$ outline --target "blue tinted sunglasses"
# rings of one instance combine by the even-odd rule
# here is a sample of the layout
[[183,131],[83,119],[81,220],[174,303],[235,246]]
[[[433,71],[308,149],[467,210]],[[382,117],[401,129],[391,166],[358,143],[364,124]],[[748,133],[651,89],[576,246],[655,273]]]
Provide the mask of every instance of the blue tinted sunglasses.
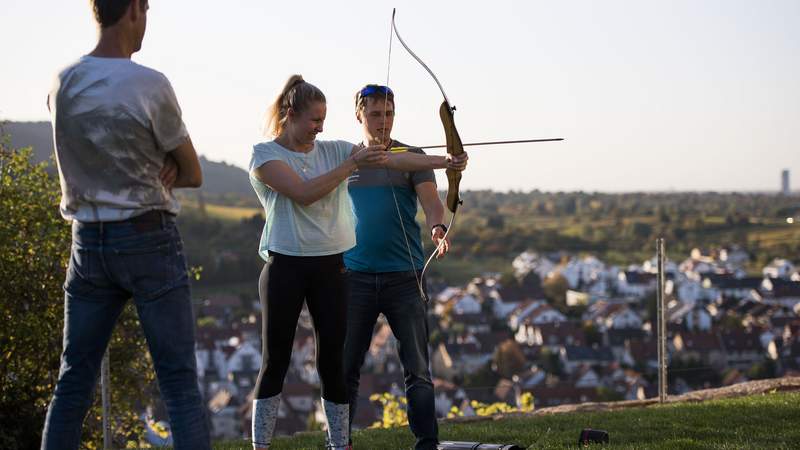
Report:
[[392,90],[386,86],[372,85],[368,85],[362,89],[358,94],[362,97],[366,97],[378,93],[385,95],[393,96]]

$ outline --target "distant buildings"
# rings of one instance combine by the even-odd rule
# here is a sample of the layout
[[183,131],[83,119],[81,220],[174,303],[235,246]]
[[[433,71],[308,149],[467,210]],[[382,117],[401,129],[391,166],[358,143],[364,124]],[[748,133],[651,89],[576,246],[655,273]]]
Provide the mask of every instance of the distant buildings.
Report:
[[[512,260],[515,278],[485,273],[462,285],[442,286],[433,292],[427,319],[431,332],[431,365],[436,394],[435,407],[439,417],[446,417],[453,407],[459,407],[465,416],[476,415],[470,401],[519,405],[521,393],[532,393],[537,408],[570,403],[646,398],[657,395],[656,377],[658,368],[658,352],[653,322],[656,281],[655,259],[620,268],[591,255],[547,254],[525,251]],[[800,272],[793,259],[775,258],[758,273],[747,272],[751,257],[743,247],[693,249],[684,261],[666,261],[667,360],[669,365],[669,392],[674,394],[721,384],[726,385],[753,379],[800,373]],[[197,359],[199,381],[207,402],[214,439],[241,439],[250,435],[252,394],[262,362],[258,303],[227,294],[216,294],[197,305],[199,317]],[[304,310],[297,329],[276,429],[277,434],[289,435],[312,428],[324,421],[318,376],[315,367],[316,349],[310,315]],[[389,393],[402,397],[404,381],[396,342],[386,321],[380,320],[364,362],[355,428],[361,429],[381,420],[382,406],[368,398],[373,393]],[[543,281],[561,276],[565,305],[547,299]]]
[[781,176],[781,191],[782,195],[787,196],[791,195],[790,184],[790,173],[788,169],[783,169]]

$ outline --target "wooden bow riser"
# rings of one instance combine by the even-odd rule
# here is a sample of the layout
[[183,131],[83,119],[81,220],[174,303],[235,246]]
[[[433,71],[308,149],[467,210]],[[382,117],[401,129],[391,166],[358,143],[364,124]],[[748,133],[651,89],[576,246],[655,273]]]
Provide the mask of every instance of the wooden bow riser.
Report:
[[[456,127],[454,121],[452,109],[445,99],[442,103],[439,109],[440,118],[444,128],[447,148],[447,152],[454,156],[464,153],[463,145]],[[448,190],[446,200],[447,207],[454,215],[461,202],[459,195],[459,186],[462,175],[460,171],[447,169],[446,173],[448,180]]]

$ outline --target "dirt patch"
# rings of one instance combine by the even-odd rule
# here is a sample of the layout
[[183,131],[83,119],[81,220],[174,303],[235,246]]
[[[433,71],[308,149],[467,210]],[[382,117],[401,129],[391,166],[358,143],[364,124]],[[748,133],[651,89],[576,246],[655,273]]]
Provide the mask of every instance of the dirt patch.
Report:
[[[752,381],[725,387],[694,391],[681,395],[667,397],[666,403],[693,402],[753,395],[776,391],[780,392],[787,391],[800,391],[800,377],[785,377],[782,378]],[[658,398],[651,399],[610,402],[590,402],[579,404],[562,405],[538,409],[529,413],[522,413],[500,414],[489,417],[460,417],[447,420],[458,423],[487,420],[498,420],[513,417],[535,416],[579,412],[587,412],[610,411],[628,408],[646,407],[659,404]]]

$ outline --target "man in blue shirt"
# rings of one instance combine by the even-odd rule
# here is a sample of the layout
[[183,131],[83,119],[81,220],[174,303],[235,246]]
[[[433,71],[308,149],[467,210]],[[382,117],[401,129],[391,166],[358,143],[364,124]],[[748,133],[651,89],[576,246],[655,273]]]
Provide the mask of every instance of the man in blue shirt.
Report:
[[[426,227],[439,251],[437,257],[443,257],[449,250],[449,242],[445,239],[444,208],[438,194],[433,171],[404,172],[382,168],[359,170],[348,179],[348,187],[356,217],[356,247],[345,253],[345,262],[349,272],[348,326],[345,342],[345,375],[349,390],[351,426],[356,410],[361,367],[370,344],[378,315],[384,314],[398,343],[399,356],[403,365],[410,427],[417,439],[416,449],[436,449],[438,437],[433,385],[429,368],[428,331],[421,273],[424,262],[420,225],[415,221],[418,198],[425,215]],[[366,145],[384,144],[389,148],[407,146],[391,138],[395,106],[393,93],[387,86],[367,85],[356,94],[356,118],[362,125]],[[424,154],[420,148],[407,150]]]

